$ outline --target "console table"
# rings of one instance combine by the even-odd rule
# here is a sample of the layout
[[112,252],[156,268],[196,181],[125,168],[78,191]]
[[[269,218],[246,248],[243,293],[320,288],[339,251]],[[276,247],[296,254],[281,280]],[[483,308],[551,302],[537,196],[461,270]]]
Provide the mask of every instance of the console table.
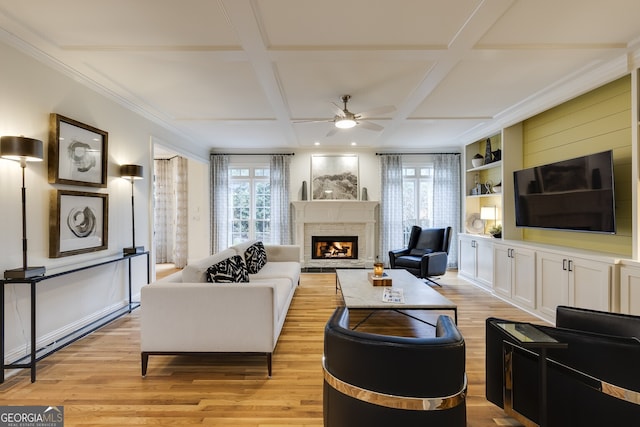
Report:
[[[147,283],[150,283],[150,258],[149,251],[139,253],[128,255],[119,255],[102,259],[89,261],[88,263],[76,265],[71,269],[58,271],[54,268],[52,273],[41,276],[22,279],[0,279],[0,319],[2,323],[0,341],[0,385],[5,379],[5,370],[10,369],[29,368],[31,372],[31,383],[36,381],[36,362],[70,344],[123,315],[129,313],[140,305],[139,301],[132,301],[132,259],[141,256],[146,256],[147,268]],[[56,345],[40,349],[36,349],[36,289],[38,284],[50,279],[117,262],[128,261],[128,303],[122,307],[102,317],[56,341]],[[25,356],[10,364],[5,364],[5,284],[30,284],[30,354]]]

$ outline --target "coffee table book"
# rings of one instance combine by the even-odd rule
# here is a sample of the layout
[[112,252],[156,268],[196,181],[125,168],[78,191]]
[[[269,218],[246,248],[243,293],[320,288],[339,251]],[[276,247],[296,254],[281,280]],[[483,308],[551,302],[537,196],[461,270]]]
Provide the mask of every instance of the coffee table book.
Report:
[[368,279],[370,283],[374,286],[392,286],[392,279],[385,273],[383,273],[383,275],[379,277],[375,276],[373,272],[369,272],[368,275]]

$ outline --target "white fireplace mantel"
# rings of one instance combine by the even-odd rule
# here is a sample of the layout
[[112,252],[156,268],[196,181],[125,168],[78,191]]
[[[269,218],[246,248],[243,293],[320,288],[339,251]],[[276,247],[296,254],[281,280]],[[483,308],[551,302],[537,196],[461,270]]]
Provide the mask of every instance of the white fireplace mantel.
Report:
[[[332,229],[330,234],[334,234],[337,228],[344,228],[344,235],[350,235],[355,230],[361,229],[359,257],[355,264],[350,262],[349,266],[358,266],[363,267],[372,265],[375,257],[376,227],[377,212],[379,203],[375,201],[296,201],[292,202],[294,209],[294,243],[300,245],[303,249],[301,262],[306,266],[312,266],[317,260],[311,261],[310,252],[310,242],[312,230]],[[318,260],[320,264],[328,261]]]

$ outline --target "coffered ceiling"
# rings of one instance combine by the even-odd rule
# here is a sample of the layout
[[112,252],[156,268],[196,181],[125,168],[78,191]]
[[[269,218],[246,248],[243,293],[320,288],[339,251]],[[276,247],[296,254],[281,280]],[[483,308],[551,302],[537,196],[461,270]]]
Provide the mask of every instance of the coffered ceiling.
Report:
[[[347,147],[354,141],[360,146],[383,150],[414,151],[455,150],[463,144],[537,112],[627,71],[627,61],[640,42],[640,2],[634,0],[143,0],[0,0],[0,38],[102,91],[137,112],[180,134],[197,151],[236,149],[295,149],[311,147],[317,142],[326,147]],[[374,115],[370,121],[384,127],[384,131],[371,131],[360,126],[327,136],[341,95],[350,94],[349,110],[356,114],[392,104],[396,111]]]

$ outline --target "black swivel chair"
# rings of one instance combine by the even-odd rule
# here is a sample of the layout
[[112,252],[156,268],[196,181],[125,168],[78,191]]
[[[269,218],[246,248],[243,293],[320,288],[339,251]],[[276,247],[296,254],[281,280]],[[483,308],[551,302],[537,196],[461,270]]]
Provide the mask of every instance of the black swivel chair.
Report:
[[349,329],[349,310],[345,307],[337,307],[325,327],[323,364],[324,372],[323,413],[325,427],[344,427],[363,426],[374,427],[403,426],[466,427],[466,401],[465,342],[452,319],[444,314],[438,317],[435,337],[427,338],[399,337],[360,332]]
[[393,250],[389,252],[390,267],[393,269],[405,269],[417,277],[424,279],[441,287],[441,285],[429,277],[440,276],[446,273],[448,256],[452,235],[452,227],[440,228],[422,228],[418,226],[413,226],[411,230],[408,247],[403,249]]

